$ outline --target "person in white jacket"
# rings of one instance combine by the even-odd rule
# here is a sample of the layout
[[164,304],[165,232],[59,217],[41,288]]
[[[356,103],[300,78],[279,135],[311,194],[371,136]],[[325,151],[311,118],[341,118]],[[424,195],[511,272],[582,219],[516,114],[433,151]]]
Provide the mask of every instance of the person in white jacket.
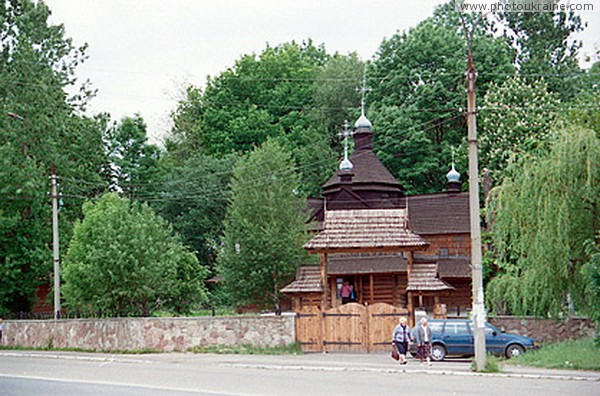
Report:
[[428,365],[431,365],[430,357],[431,349],[432,333],[430,328],[428,327],[426,318],[422,318],[419,325],[415,331],[415,341],[417,345],[417,356],[419,359],[422,366],[425,359]]

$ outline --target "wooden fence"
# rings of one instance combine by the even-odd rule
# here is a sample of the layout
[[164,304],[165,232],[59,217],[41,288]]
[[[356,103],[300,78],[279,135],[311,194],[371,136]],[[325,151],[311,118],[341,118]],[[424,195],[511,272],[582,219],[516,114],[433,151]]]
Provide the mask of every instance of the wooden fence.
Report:
[[303,350],[307,352],[325,351],[330,352],[369,352],[389,350],[393,330],[398,323],[399,316],[408,316],[408,311],[385,303],[379,303],[367,306],[351,303],[324,311],[314,307],[307,307],[297,313],[296,324],[296,339],[301,342]]

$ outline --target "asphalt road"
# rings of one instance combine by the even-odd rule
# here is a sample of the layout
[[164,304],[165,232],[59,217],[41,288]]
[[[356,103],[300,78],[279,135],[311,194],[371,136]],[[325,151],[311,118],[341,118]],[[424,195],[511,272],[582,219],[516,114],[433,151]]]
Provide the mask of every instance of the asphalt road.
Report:
[[275,395],[308,396],[331,395],[396,395],[403,394],[422,395],[561,395],[600,395],[600,374],[594,373],[567,374],[544,371],[531,372],[527,371],[496,375],[471,374],[468,361],[456,361],[433,364],[430,368],[411,361],[408,366],[399,366],[385,354],[356,355],[334,354],[318,354],[294,356],[204,355],[187,354],[123,355],[11,351],[0,351],[0,396],[53,395],[151,395]]

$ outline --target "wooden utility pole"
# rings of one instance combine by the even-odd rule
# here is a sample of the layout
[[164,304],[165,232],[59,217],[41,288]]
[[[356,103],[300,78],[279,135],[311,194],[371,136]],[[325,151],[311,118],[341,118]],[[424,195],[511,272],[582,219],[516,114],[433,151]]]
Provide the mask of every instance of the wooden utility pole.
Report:
[[61,307],[60,294],[60,266],[59,243],[58,212],[58,193],[56,172],[55,165],[52,163],[51,172],[51,187],[52,209],[53,244],[53,258],[54,280],[54,318],[59,320],[60,316]]
[[482,254],[479,197],[478,154],[476,119],[476,95],[475,88],[476,72],[469,44],[468,55],[467,80],[468,110],[467,114],[469,165],[469,196],[470,218],[471,248],[472,283],[472,319],[474,339],[476,371],[484,370],[486,363],[485,340],[484,328],[485,324],[485,314],[482,272]]

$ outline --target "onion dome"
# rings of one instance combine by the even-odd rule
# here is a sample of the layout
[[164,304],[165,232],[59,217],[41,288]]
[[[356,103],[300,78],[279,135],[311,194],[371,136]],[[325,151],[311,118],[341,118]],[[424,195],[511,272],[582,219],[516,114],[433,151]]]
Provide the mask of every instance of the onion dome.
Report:
[[460,173],[455,170],[454,163],[452,164],[452,168],[446,175],[448,182],[459,182],[460,180]]
[[344,158],[342,162],[340,164],[339,169],[342,171],[350,171],[352,170],[354,166],[351,161],[347,158]]
[[358,129],[365,128],[370,129],[372,128],[372,124],[371,123],[367,118],[363,112],[356,122],[355,123],[355,128]]

